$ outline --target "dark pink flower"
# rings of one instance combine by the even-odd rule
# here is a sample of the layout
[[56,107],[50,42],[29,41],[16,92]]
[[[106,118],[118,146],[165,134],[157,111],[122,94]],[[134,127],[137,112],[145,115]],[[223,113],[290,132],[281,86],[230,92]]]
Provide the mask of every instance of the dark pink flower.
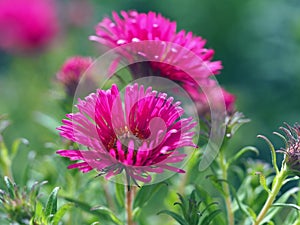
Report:
[[[196,36],[191,32],[187,32],[183,30],[176,32],[176,22],[171,21],[159,14],[153,12],[145,13],[139,13],[135,11],[128,11],[130,12],[121,11],[121,16],[113,12],[113,19],[105,18],[96,26],[96,35],[89,38],[111,49],[115,48],[121,56],[121,60],[126,60],[130,63],[129,67],[131,70],[134,78],[138,78],[142,76],[161,76],[170,79],[184,87],[190,87],[185,90],[197,91],[197,97],[193,100],[198,100],[197,104],[201,105],[201,109],[209,107],[205,98],[200,98],[199,95],[204,97],[203,89],[207,89],[210,87],[215,87],[216,83],[209,77],[218,73],[222,68],[221,61],[212,61],[214,50],[205,48],[206,41],[200,37]],[[234,96],[224,91],[227,108],[232,108],[235,100]],[[188,94],[195,96],[194,92]]]
[[300,125],[297,123],[294,124],[294,126],[291,126],[286,123],[286,127],[281,127],[279,128],[285,132],[285,138],[286,148],[283,148],[279,151],[284,153],[285,155],[285,160],[284,160],[287,166],[289,171],[291,174],[300,175]]
[[58,81],[62,83],[64,86],[68,95],[69,96],[73,97],[75,93],[78,84],[80,80],[86,71],[91,65],[93,63],[93,59],[89,57],[75,56],[66,60],[59,72],[57,73],[57,77]]
[[[205,91],[201,91],[196,85],[184,85],[184,87],[190,95],[196,104],[198,111],[201,115],[204,115],[210,113],[210,109],[215,109],[217,110],[223,107],[222,105],[223,103],[226,109],[229,114],[233,113],[235,110],[235,101],[236,97],[232,94],[228,92],[225,89],[217,87],[214,81],[212,80],[208,87]],[[210,104],[214,104],[211,107]]]
[[150,87],[145,90],[143,86],[134,85],[125,87],[124,101],[122,101],[118,87],[114,84],[110,90],[97,90],[97,93],[91,94],[83,100],[79,100],[77,107],[79,112],[67,115],[68,119],[63,120],[64,125],[58,128],[61,136],[87,147],[89,150],[60,150],[56,153],[75,161],[80,161],[67,167],[70,169],[77,168],[85,173],[95,169],[101,174],[106,174],[107,178],[119,174],[123,172],[134,181],[151,182],[151,172],[158,173],[162,173],[166,170],[181,173],[185,171],[169,164],[182,162],[186,155],[180,152],[179,149],[187,146],[196,147],[193,141],[194,132],[190,131],[197,124],[190,118],[180,118],[185,111],[179,106],[181,102],[174,102],[173,97],[168,98],[166,94],[153,91]]
[[58,19],[55,5],[53,0],[2,0],[0,3],[0,48],[9,51],[33,51],[47,46],[57,33],[58,29]]
[[[141,44],[137,44],[130,54],[135,53],[150,61],[154,60],[158,62],[150,62],[153,68],[160,70],[160,75],[169,77],[184,83],[187,77],[190,81],[189,75],[182,71],[182,64],[186,68],[193,68],[195,77],[206,78],[212,74],[217,74],[222,67],[220,61],[211,62],[214,52],[213,50],[204,48],[206,41],[200,37],[195,36],[190,32],[187,33],[183,30],[176,32],[176,22],[173,22],[165,18],[161,15],[153,12],[145,13],[139,13],[135,11],[128,11],[130,12],[121,11],[122,18],[115,12],[113,12],[113,20],[106,18],[97,25],[96,30],[96,35],[90,38],[110,48],[114,48],[120,46],[131,43],[138,43],[144,41],[153,41],[157,43],[156,47],[147,48],[148,43]],[[200,59],[196,61],[192,58],[195,54]],[[171,43],[173,45],[168,50],[167,46]],[[194,54],[187,54],[189,50]]]

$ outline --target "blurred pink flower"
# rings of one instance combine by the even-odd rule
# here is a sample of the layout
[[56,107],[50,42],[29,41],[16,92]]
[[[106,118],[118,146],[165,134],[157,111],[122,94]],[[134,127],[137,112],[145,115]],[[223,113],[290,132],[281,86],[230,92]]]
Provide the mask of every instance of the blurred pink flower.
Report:
[[[214,52],[213,50],[204,48],[206,41],[200,37],[195,36],[190,32],[186,33],[183,29],[176,34],[176,22],[172,22],[159,14],[152,12],[147,14],[134,11],[124,12],[126,11],[121,11],[122,18],[115,12],[113,12],[113,21],[109,18],[105,18],[96,26],[96,36],[91,36],[90,39],[98,42],[110,48],[114,48],[120,46],[130,43],[138,43],[142,41],[158,41],[154,49],[153,48],[147,49],[147,43],[141,45],[137,44],[134,53],[138,54],[148,60],[154,60],[157,62],[150,62],[153,68],[160,70],[160,75],[170,77],[178,81],[185,82],[186,79],[191,80],[190,76],[183,71],[181,67],[183,64],[186,69],[188,64],[189,68],[193,68],[193,76],[200,78],[206,78],[213,74],[217,74],[222,67],[220,61],[211,62]],[[187,53],[190,51],[201,59],[195,63],[194,55]],[[169,43],[173,44],[170,49],[165,49]],[[159,46],[162,42],[166,46]]]
[[[202,91],[211,87],[218,92],[216,95],[222,95],[223,92],[227,109],[233,108],[235,97],[224,90],[220,91],[216,88],[216,82],[209,77],[216,74],[222,69],[221,61],[212,61],[214,50],[205,48],[206,41],[200,37],[196,36],[191,32],[187,32],[183,30],[176,32],[176,23],[165,18],[161,15],[153,12],[145,13],[139,13],[135,11],[128,11],[130,12],[121,11],[121,17],[115,12],[113,12],[113,19],[105,18],[96,26],[96,35],[89,38],[111,48],[115,48],[119,51],[120,55],[131,63],[130,68],[134,78],[138,78],[142,76],[162,76],[174,81],[185,88],[189,92],[190,90],[195,93],[189,93],[197,102],[203,109],[209,107],[207,100],[200,96],[206,96]],[[142,62],[135,63],[137,59],[141,59]],[[122,49],[115,47],[123,46]]]
[[67,114],[68,119],[63,120],[64,125],[58,128],[61,136],[87,147],[89,150],[60,150],[56,152],[63,157],[67,157],[74,161],[81,160],[68,167],[70,169],[77,168],[85,173],[95,169],[101,174],[106,174],[106,178],[125,172],[127,177],[136,183],[136,181],[151,182],[151,172],[158,173],[163,173],[165,169],[182,174],[183,170],[169,164],[182,162],[186,155],[180,152],[179,149],[186,146],[196,147],[193,141],[194,132],[190,131],[197,124],[190,118],[180,118],[185,111],[179,106],[180,102],[173,103],[173,97],[167,98],[167,94],[154,91],[150,87],[145,90],[143,86],[134,85],[126,86],[123,103],[117,86],[113,85],[111,89],[107,90],[98,90],[96,94],[91,94],[83,100],[79,100],[77,107],[79,112],[72,114]]
[[86,71],[91,65],[93,63],[93,59],[89,57],[75,56],[66,60],[63,65],[59,72],[57,74],[57,80],[63,84],[65,88],[67,95],[73,97],[75,93],[77,86],[78,85],[80,80]]
[[93,7],[89,1],[76,0],[72,0],[72,1],[67,2],[66,9],[66,18],[68,23],[74,26],[79,27],[83,27],[89,23],[91,21],[93,13]]
[[212,81],[208,89],[204,91],[199,90],[199,89],[195,84],[194,86],[188,85],[184,85],[184,87],[196,104],[197,109],[199,114],[201,115],[205,115],[209,113],[211,109],[215,109],[216,110],[221,109],[224,107],[222,105],[223,103],[226,109],[229,114],[233,113],[235,110],[235,103],[236,97],[232,94],[226,91],[226,90],[215,85],[215,82]]
[[0,0],[0,48],[1,48],[7,51],[14,52],[35,51],[48,45],[54,38],[58,31],[58,19],[54,0]]

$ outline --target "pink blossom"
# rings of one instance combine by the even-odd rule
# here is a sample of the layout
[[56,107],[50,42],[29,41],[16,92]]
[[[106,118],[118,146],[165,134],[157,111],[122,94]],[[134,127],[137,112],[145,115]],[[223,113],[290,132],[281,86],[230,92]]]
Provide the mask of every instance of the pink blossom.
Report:
[[[219,73],[222,68],[221,61],[212,61],[214,50],[205,48],[206,40],[189,32],[183,30],[176,32],[176,23],[154,12],[144,13],[139,13],[135,11],[128,11],[130,12],[121,11],[121,17],[114,11],[112,15],[113,19],[106,17],[96,26],[96,35],[90,37],[91,40],[96,41],[109,48],[114,49],[122,56],[121,59],[133,64],[129,65],[134,79],[143,76],[161,76],[169,79],[179,84],[188,91],[197,92],[197,94],[193,93],[188,93],[192,96],[196,96],[197,104],[202,108],[208,109],[208,100],[200,96],[205,96],[203,89],[208,89],[216,86],[216,82],[209,77]],[[224,90],[226,109],[233,108],[235,97]]]
[[196,104],[197,109],[199,114],[204,115],[209,114],[211,109],[217,110],[223,108],[222,104],[223,105],[225,106],[226,110],[229,114],[235,111],[235,104],[236,96],[228,92],[224,89],[217,86],[216,85],[212,80],[208,87],[205,91],[201,91],[196,85],[184,85],[184,87],[191,97]]
[[60,150],[56,152],[60,155],[69,158],[73,161],[79,161],[69,166],[68,169],[77,168],[84,173],[95,169],[101,174],[106,174],[106,178],[125,172],[127,176],[134,181],[151,182],[151,175],[148,173],[162,173],[166,170],[181,173],[185,171],[169,164],[179,163],[187,156],[178,149],[189,146],[196,147],[193,141],[194,132],[190,130],[196,125],[192,118],[182,118],[184,111],[180,106],[180,102],[174,102],[173,98],[168,96],[164,93],[159,93],[150,87],[146,89],[142,86],[134,85],[126,87],[124,95],[124,101],[121,100],[121,94],[116,84],[110,90],[97,90],[97,92],[89,95],[83,100],[79,100],[77,107],[79,111],[73,114],[67,114],[67,119],[63,120],[64,125],[58,128],[60,135],[72,141],[87,147],[89,150]]
[[[183,30],[176,32],[176,23],[165,18],[160,14],[156,14],[155,12],[143,13],[139,13],[135,11],[128,11],[130,12],[121,11],[122,18],[115,12],[113,12],[113,20],[109,18],[104,19],[96,26],[96,35],[90,38],[110,48],[114,48],[120,46],[131,43],[136,43],[144,41],[160,41],[157,43],[172,43],[174,47],[168,50],[169,57],[161,54],[166,52],[165,48],[163,53],[162,51],[156,48],[144,51],[139,51],[136,49],[135,53],[143,52],[145,57],[149,60],[156,55],[153,53],[160,53],[156,59],[159,63],[154,62],[150,64],[155,68],[161,70],[161,74],[167,76],[175,76],[184,82],[186,74],[181,70],[174,68],[174,65],[180,68],[181,63],[189,63],[191,66],[201,68],[202,70],[194,70],[201,73],[196,75],[196,76],[205,78],[211,74],[217,74],[222,67],[220,61],[211,62],[214,52],[213,50],[204,48],[206,41],[200,37],[192,35],[192,32],[186,32]],[[190,60],[193,55],[189,55],[189,57],[183,58],[187,50],[192,52],[202,60],[196,63],[199,65],[192,64],[196,60]],[[171,62],[164,60],[171,57],[174,59]],[[203,66],[207,68],[207,71],[203,71]],[[183,47],[178,49],[174,46]],[[142,47],[146,47],[147,43]],[[157,48],[161,48],[158,45]]]
[[86,71],[91,65],[93,61],[93,59],[89,57],[75,56],[66,60],[63,65],[59,72],[57,73],[57,77],[58,81],[62,83],[64,86],[68,95],[69,96],[73,97],[75,93],[77,86],[78,85],[80,80]]
[[58,29],[58,19],[55,5],[53,0],[2,0],[0,3],[0,47],[8,51],[19,52],[36,50],[47,46],[53,39],[57,33]]

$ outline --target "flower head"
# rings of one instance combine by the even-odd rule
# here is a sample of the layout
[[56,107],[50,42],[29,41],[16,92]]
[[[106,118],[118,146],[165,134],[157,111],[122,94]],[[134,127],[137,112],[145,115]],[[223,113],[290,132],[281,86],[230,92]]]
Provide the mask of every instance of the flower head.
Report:
[[208,114],[211,108],[210,104],[214,104],[213,108],[216,109],[220,109],[222,108],[222,104],[224,104],[226,109],[229,115],[235,111],[235,101],[236,97],[232,94],[228,92],[223,88],[219,88],[213,80],[212,80],[208,87],[204,92],[200,90],[200,88],[195,85],[193,86],[189,85],[185,85],[183,86],[187,91],[196,104],[198,112],[200,115],[204,115]]
[[30,51],[39,49],[46,46],[55,36],[58,30],[58,20],[55,6],[53,0],[2,0],[0,3],[0,48],[9,51]]
[[286,155],[286,165],[288,166],[289,170],[299,175],[300,175],[300,126],[297,122],[292,128],[290,125],[286,124],[287,127],[280,127],[280,129],[284,131],[286,136],[287,145],[285,149],[281,149]]
[[[185,81],[186,74],[180,68],[181,65],[188,63],[190,67],[199,67],[197,68],[192,68],[199,73],[196,76],[203,78],[207,78],[210,74],[217,74],[222,67],[220,61],[212,62],[210,61],[214,54],[214,50],[204,48],[206,41],[200,37],[195,36],[190,32],[187,33],[183,30],[176,32],[176,22],[171,21],[161,15],[154,12],[144,13],[139,13],[135,11],[128,11],[130,12],[121,11],[122,18],[115,12],[113,12],[113,19],[107,18],[100,22],[96,28],[96,35],[90,38],[110,48],[113,48],[127,44],[134,43],[138,43],[144,41],[153,41],[157,43],[156,48],[146,48],[148,43],[135,45],[136,49],[132,49],[137,56],[145,57],[145,59],[150,60],[155,59],[156,62],[151,62],[151,66],[155,69],[160,71],[161,75],[166,76],[170,76],[179,81]],[[202,62],[196,62],[199,64],[195,66],[195,60],[191,60],[192,54],[186,55],[187,51],[190,51],[200,58]],[[170,49],[166,49],[168,42],[173,44]],[[184,48],[186,52],[179,48],[180,47]]]
[[95,169],[101,174],[106,174],[106,178],[125,172],[127,177],[134,181],[151,182],[150,172],[161,173],[168,170],[180,173],[185,171],[168,164],[179,163],[187,156],[179,151],[179,149],[187,146],[196,147],[193,141],[194,132],[190,131],[197,124],[190,118],[181,118],[184,112],[179,102],[174,102],[172,97],[168,98],[166,94],[153,91],[150,87],[146,89],[142,86],[134,85],[125,87],[124,100],[122,103],[120,92],[115,84],[110,90],[99,90],[95,93],[91,94],[83,100],[79,100],[77,107],[79,112],[67,115],[68,119],[63,120],[64,125],[58,128],[61,136],[85,146],[89,149],[87,150],[59,150],[57,153],[72,160],[81,161],[69,166],[68,169],[77,168],[83,172],[88,172]]
[[[89,38],[98,42],[112,49],[116,48],[120,55],[132,64],[129,66],[135,79],[142,76],[161,76],[169,79],[185,87],[192,87],[185,90],[189,91],[197,91],[197,102],[203,106],[199,108],[208,108],[208,101],[200,95],[203,94],[202,87],[213,87],[217,84],[209,77],[218,73],[222,68],[221,61],[212,61],[214,50],[205,48],[206,40],[189,32],[183,30],[176,32],[176,23],[154,12],[144,13],[139,13],[135,11],[124,12],[123,10],[120,17],[116,12],[113,12],[113,19],[105,18],[96,26],[96,35]],[[225,100],[229,110],[233,107],[233,103],[235,99],[232,95],[224,91]],[[135,63],[137,59],[143,62]],[[194,92],[188,94],[195,96]]]
[[68,59],[65,62],[60,70],[57,74],[57,78],[64,86],[67,94],[72,97],[74,96],[77,86],[81,78],[86,71],[91,65],[93,61],[92,58],[88,57],[75,56]]

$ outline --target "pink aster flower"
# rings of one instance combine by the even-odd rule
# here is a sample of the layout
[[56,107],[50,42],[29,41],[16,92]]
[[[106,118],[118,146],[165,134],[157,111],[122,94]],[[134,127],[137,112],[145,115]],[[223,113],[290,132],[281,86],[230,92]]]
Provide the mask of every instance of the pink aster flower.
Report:
[[[129,67],[131,70],[134,78],[138,78],[142,76],[161,76],[169,79],[185,87],[190,87],[185,90],[197,90],[198,95],[204,95],[202,88],[215,87],[215,82],[209,77],[218,73],[222,68],[221,61],[212,61],[214,50],[205,48],[206,41],[200,37],[193,35],[193,33],[182,30],[178,32],[176,30],[176,22],[171,21],[159,14],[153,12],[145,13],[139,13],[135,11],[124,12],[123,10],[120,17],[116,12],[113,12],[113,19],[105,18],[96,26],[96,35],[89,38],[96,41],[109,48],[116,49],[121,56],[119,60],[126,60],[130,63]],[[197,98],[197,104],[202,104],[202,108],[207,108],[207,101],[203,98]],[[224,99],[231,101],[225,104],[230,108],[235,99],[234,97]],[[195,93],[189,93],[192,97]],[[232,95],[224,91],[225,94]]]
[[55,6],[53,0],[0,0],[0,48],[9,51],[31,51],[39,49],[49,44],[57,33],[58,29],[58,20]]
[[[114,48],[131,43],[138,43],[144,41],[153,41],[156,43],[154,49],[152,45],[150,49],[147,42],[140,44],[136,44],[132,50],[131,55],[136,54],[150,61],[156,61],[150,63],[153,68],[160,71],[160,75],[165,76],[177,81],[185,82],[186,78],[191,81],[191,77],[182,70],[182,66],[193,70],[193,76],[200,78],[206,78],[212,74],[217,74],[222,67],[220,61],[211,62],[214,52],[213,50],[204,48],[206,41],[200,37],[195,36],[190,32],[187,33],[183,30],[176,32],[176,23],[164,18],[162,15],[151,12],[147,14],[134,11],[125,12],[121,11],[122,18],[115,12],[113,12],[113,19],[106,18],[96,26],[96,36],[91,36],[90,40],[94,40],[110,48]],[[168,46],[169,43],[173,45],[169,49]],[[194,59],[196,54],[199,60]],[[190,50],[193,54],[187,54]]]
[[150,88],[144,89],[144,86],[134,85],[125,87],[124,101],[121,100],[121,96],[117,86],[113,85],[111,89],[107,90],[99,90],[95,93],[91,94],[83,100],[79,100],[77,107],[79,111],[76,113],[67,115],[68,119],[63,120],[64,125],[58,128],[61,136],[87,147],[89,150],[60,150],[56,152],[60,155],[69,158],[73,161],[80,161],[68,166],[69,169],[77,168],[84,173],[94,169],[98,171],[100,175],[105,174],[107,178],[125,172],[128,182],[132,181],[151,182],[151,177],[150,173],[162,173],[166,170],[182,173],[184,171],[171,164],[182,162],[186,155],[180,152],[179,149],[187,146],[196,147],[193,141],[194,132],[190,130],[195,127],[196,123],[192,118],[181,118],[185,111],[179,106],[181,102],[174,102],[173,98],[168,96],[164,93],[158,93]]
[[[201,115],[205,115],[209,113],[211,108],[218,110],[219,108],[223,108],[221,104],[224,104],[227,112],[230,114],[234,112],[235,110],[235,101],[236,97],[222,88],[220,89],[216,86],[214,82],[212,81],[209,88],[204,92],[202,92],[195,84],[194,86],[188,85],[184,85],[184,87],[190,95],[193,100],[196,104],[197,109],[199,114]],[[210,104],[215,104],[211,107]]]
[[68,95],[69,96],[73,97],[75,93],[77,86],[78,85],[80,80],[86,71],[91,65],[93,62],[92,58],[89,57],[75,56],[66,60],[59,72],[57,74],[57,80],[63,84]]

